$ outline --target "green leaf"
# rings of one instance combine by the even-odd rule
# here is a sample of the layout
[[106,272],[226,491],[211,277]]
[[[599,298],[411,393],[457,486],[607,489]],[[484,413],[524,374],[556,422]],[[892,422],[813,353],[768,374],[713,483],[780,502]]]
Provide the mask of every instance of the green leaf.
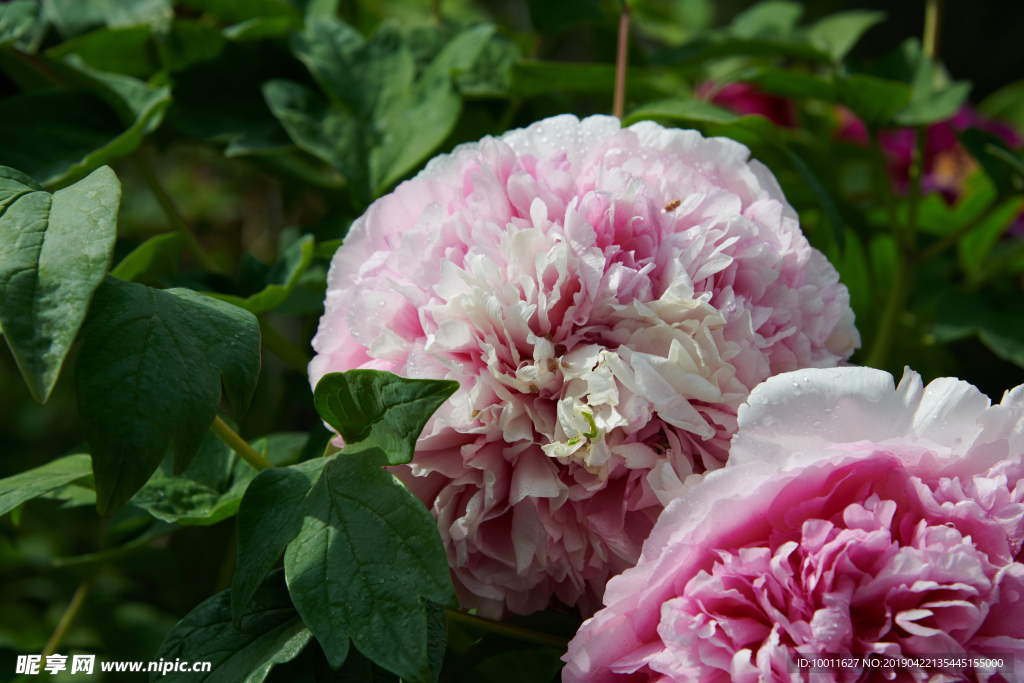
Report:
[[[209,526],[236,514],[244,494],[257,472],[211,432],[207,432],[197,456],[178,477],[173,474],[173,453],[169,452],[155,473],[131,500],[132,504],[147,511],[155,518],[184,525]],[[253,441],[251,446],[275,465],[291,459],[304,442],[305,434],[281,434]]]
[[90,29],[102,26],[115,27],[145,24],[157,32],[163,32],[169,28],[174,16],[174,12],[169,0],[46,0],[46,15],[64,39],[79,35]]
[[[945,235],[976,219],[999,197],[994,184],[986,173],[977,171],[966,179],[961,189],[962,194],[956,203],[951,206],[937,193],[931,193],[922,197],[920,201],[918,223],[921,231],[934,235]],[[904,221],[909,213],[909,205],[905,203],[900,208],[901,217]]]
[[858,327],[863,335],[866,331],[864,325],[875,312],[871,286],[872,282],[863,246],[855,231],[851,231],[845,234],[845,252],[840,255],[837,245],[833,242],[823,251],[839,273],[840,280],[848,289],[850,296],[850,304],[856,314]]
[[344,373],[330,373],[321,378],[314,391],[314,403],[321,417],[340,434],[349,448],[380,448],[387,456],[391,465],[407,463],[412,460],[417,439],[431,416],[459,387],[458,383],[450,380],[410,379],[390,373],[371,370],[352,370]]
[[[615,77],[615,66],[606,64],[578,63],[532,60],[523,60],[513,65],[511,75],[511,88],[515,95],[525,98],[551,93],[569,92],[586,93],[609,98],[614,89]],[[663,97],[672,93],[678,86],[660,70],[641,68],[630,68],[627,75],[631,96],[639,98],[654,97]]]
[[438,683],[441,671],[443,667],[445,653],[447,648],[448,632],[448,621],[446,608],[427,600],[425,604],[427,615],[428,643],[428,657],[431,673],[431,683]]
[[532,25],[541,33],[556,33],[571,26],[592,21],[601,17],[599,0],[561,0],[557,2],[549,2],[545,0],[526,0]]
[[130,26],[111,29],[101,29],[61,43],[47,50],[45,54],[52,59],[61,60],[72,54],[78,55],[87,65],[99,71],[128,75],[136,78],[147,79],[160,69],[160,64],[150,29],[145,26]]
[[1008,227],[1021,213],[1021,201],[1018,197],[1006,200],[958,242],[957,249],[960,262],[965,271],[971,275],[978,273],[984,264],[986,257],[998,243]]
[[277,308],[294,289],[302,275],[306,270],[314,257],[314,239],[312,235],[306,235],[291,244],[282,254],[278,262],[271,267],[267,267],[266,272],[260,280],[262,287],[255,293],[245,298],[223,294],[210,294],[214,297],[245,309],[256,315]]
[[825,213],[831,228],[840,256],[845,252],[845,236],[843,219],[834,201],[831,196],[808,165],[798,154],[787,148],[787,153],[792,163],[807,186],[812,192]]
[[0,166],[0,327],[34,398],[42,404],[48,399],[67,355],[85,319],[89,304],[110,266],[116,235],[116,222],[121,192],[120,183],[112,170],[105,166],[72,186],[51,195],[25,175]]
[[263,17],[253,18],[226,28],[223,33],[226,38],[237,42],[259,40],[287,36],[295,27],[295,21],[289,16],[276,16],[274,17]]
[[709,136],[720,135],[730,137],[748,145],[763,143],[779,146],[780,142],[777,129],[767,118],[757,115],[739,116],[708,103],[698,100],[678,98],[653,102],[632,111],[623,121],[623,125],[630,125],[638,121],[649,119],[699,129]]
[[[464,652],[445,672],[446,680],[477,680],[496,681],[551,680],[561,666],[559,656],[565,651],[490,633],[484,632],[483,636]],[[580,620],[566,613],[544,610],[527,616],[513,615],[503,621],[508,625],[557,636],[569,641],[580,627]],[[507,658],[514,654],[514,665],[510,666]],[[500,671],[500,675],[486,675],[496,670]],[[473,628],[460,624],[461,629]]]
[[1004,121],[1013,125],[1019,130],[1024,128],[1024,79],[1005,86],[985,98],[978,107],[978,111],[987,117]]
[[829,102],[835,101],[837,96],[836,88],[834,84],[811,74],[797,71],[772,68],[763,68],[757,70],[748,77],[742,79],[757,84],[761,90],[784,97],[817,99]]
[[332,105],[312,89],[296,82],[281,79],[269,81],[262,86],[266,103],[296,146],[326,162],[340,171],[357,191],[363,203],[369,201],[370,196],[367,141],[359,122],[343,108]]
[[251,313],[187,289],[158,290],[108,277],[97,294],[82,334],[84,341],[75,367],[79,409],[83,430],[92,452],[97,491],[97,507],[102,515],[119,509],[145,484],[162,460],[169,443],[174,447],[174,471],[182,472],[194,458],[221,402],[221,379],[236,416],[244,415],[254,392],[260,364],[258,323]]
[[160,521],[154,521],[143,533],[118,546],[91,553],[69,557],[57,557],[52,560],[53,566],[58,568],[69,567],[95,567],[121,558],[149,545],[155,540],[161,538],[181,529],[180,525],[167,523]]
[[293,49],[325,91],[327,100],[298,82],[278,80],[263,85],[267,103],[297,145],[339,169],[349,179],[359,201],[365,204],[417,166],[449,136],[461,114],[461,102],[452,83],[453,74],[472,65],[494,30],[489,26],[466,29],[445,46],[417,79],[415,57],[395,24],[385,21],[367,42],[352,28],[336,19],[321,17],[308,20],[306,30],[293,38]]
[[980,340],[998,356],[1020,367],[1024,367],[1024,308],[1017,297],[970,294],[950,290],[941,300],[936,310],[936,318],[932,331],[935,342],[944,343],[976,334]]
[[1024,191],[1024,162],[1012,152],[1002,139],[990,132],[975,128],[971,128],[956,134],[964,147],[978,162],[992,181],[1000,194],[1007,195]]
[[897,125],[908,126],[924,125],[950,118],[965,102],[972,84],[966,82],[958,82],[937,84],[936,73],[937,66],[933,60],[922,53],[915,53],[911,48],[907,54],[908,60],[916,58],[912,82],[912,95],[909,104],[895,115],[893,120]]
[[925,125],[951,118],[966,101],[972,86],[968,81],[955,82],[944,88],[927,93],[918,97],[916,93],[914,99],[894,116],[894,123],[903,126],[912,126]]
[[804,10],[803,6],[799,3],[788,0],[764,0],[743,11],[736,15],[729,27],[729,33],[740,38],[783,38],[791,35]]
[[181,252],[184,245],[184,239],[180,233],[176,232],[154,236],[129,253],[110,273],[113,277],[130,282],[154,282],[164,276],[177,272]]
[[807,37],[810,44],[829,54],[835,62],[840,62],[868,30],[883,21],[886,16],[884,12],[867,10],[849,10],[824,17],[807,29]]
[[233,23],[241,22],[251,19],[269,17],[284,17],[290,19],[297,26],[301,26],[303,18],[301,12],[290,3],[285,0],[179,0],[179,4],[204,12],[210,13],[226,22]]
[[[174,74],[175,87],[174,91],[175,101],[168,113],[168,126],[187,136],[226,145],[225,156],[278,152],[294,148],[291,140],[265,102],[262,87],[265,82],[291,74],[298,66],[286,51],[272,42],[239,43],[225,40],[218,30],[216,34],[217,45],[210,41],[202,53],[185,56],[195,61]],[[186,46],[197,43],[186,35]]]
[[297,656],[312,638],[293,606],[284,583],[283,572],[279,571],[271,575],[257,591],[238,628],[231,621],[229,591],[222,592],[200,604],[172,629],[154,658],[170,662],[180,659],[189,662],[203,661],[212,663],[212,671],[203,677],[191,672],[151,673],[149,680],[188,683],[208,681],[259,683],[265,679],[275,665],[288,662]]
[[710,60],[735,56],[751,56],[782,57],[805,60],[817,63],[831,63],[830,55],[804,42],[791,38],[782,39],[768,38],[738,38],[726,33],[714,33],[709,35],[704,35],[680,46],[664,50],[651,56],[650,62],[651,66],[660,66],[675,65],[689,67],[699,67]]
[[895,278],[895,273],[898,266],[898,246],[891,234],[876,234],[868,244],[869,261],[871,266],[876,301],[883,301]]
[[[332,671],[321,649],[310,647],[304,653],[304,657],[312,655],[310,664],[316,683],[400,683],[402,679],[377,665],[362,655],[358,650],[350,649],[343,666],[336,671]],[[429,601],[425,601],[427,612],[428,634],[428,651],[430,662],[432,683],[438,683],[447,644],[447,614],[445,609]]]
[[315,253],[316,258],[331,260],[336,252],[342,245],[344,241],[342,237],[337,239],[329,240],[316,244]]
[[91,474],[91,459],[88,454],[74,454],[60,458],[40,467],[35,468],[4,479],[0,479],[0,516],[12,511],[23,503],[78,480],[87,477]]
[[226,37],[217,29],[195,21],[177,20],[168,33],[157,36],[156,47],[163,68],[172,73],[181,71],[195,65],[215,60],[223,51],[227,42]]
[[270,572],[289,544],[301,531],[305,498],[328,461],[322,457],[288,467],[267,469],[257,475],[246,490],[238,512],[237,529],[238,546],[236,567],[231,586],[231,612],[237,626],[245,609],[266,575]]
[[0,47],[10,44],[29,33],[36,24],[39,11],[39,4],[33,0],[16,0],[0,6]]
[[730,123],[740,118],[726,110],[700,100],[684,98],[676,98],[647,104],[631,112],[623,121],[623,126],[629,126],[638,121],[652,119],[667,119],[685,122],[719,122]]
[[[69,509],[77,507],[95,506],[95,491],[91,488],[87,488],[76,483],[72,483],[58,488],[39,496],[40,499],[56,500],[62,502],[60,509]],[[91,473],[91,463],[90,465],[90,475]]]
[[880,126],[889,122],[893,116],[907,105],[911,98],[911,88],[903,83],[887,80],[864,74],[854,74],[837,83],[839,100],[865,122],[869,126]]
[[20,169],[47,186],[64,186],[84,177],[97,168],[126,155],[137,149],[143,138],[159,125],[170,102],[170,87],[155,88],[128,76],[100,72],[90,67],[77,55],[69,55],[64,62],[50,62],[52,68],[80,89],[38,91],[25,93],[0,101],[0,126],[7,134],[7,141],[0,149],[0,163]]
[[[500,34],[494,34],[482,49],[474,64],[456,77],[456,84],[460,93],[467,97],[490,98],[508,97],[512,87],[512,70],[523,58],[522,52],[512,40]],[[631,84],[637,82],[631,79]]]
[[451,582],[446,558],[434,521],[427,509],[390,473],[379,467],[390,463],[382,451],[375,449],[358,453],[344,453],[329,460],[315,486],[307,495],[301,532],[285,551],[285,569],[290,593],[303,620],[315,634],[333,667],[343,664],[351,642],[367,658],[411,683],[431,682],[427,616],[423,599],[454,608],[458,605]]

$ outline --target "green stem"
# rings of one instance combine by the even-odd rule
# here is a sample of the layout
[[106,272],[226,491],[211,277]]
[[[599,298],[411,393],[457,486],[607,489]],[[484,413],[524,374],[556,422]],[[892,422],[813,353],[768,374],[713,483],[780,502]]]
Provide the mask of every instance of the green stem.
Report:
[[628,61],[629,21],[629,2],[623,0],[623,7],[619,25],[616,67],[616,78],[613,105],[613,115],[622,120],[624,113],[624,107]]
[[214,420],[210,428],[218,438],[226,444],[247,463],[258,471],[275,467],[247,443],[222,420],[218,415]]
[[918,126],[915,130],[915,143],[911,165],[909,171],[910,186],[909,191],[909,213],[905,233],[906,245],[912,255],[916,252],[918,219],[921,194],[921,184],[927,139],[927,126]]
[[301,372],[305,372],[311,359],[309,354],[286,338],[272,326],[262,317],[258,318],[262,345],[280,358],[290,367]]
[[871,350],[864,364],[869,367],[884,369],[889,356],[896,329],[903,312],[913,278],[913,265],[902,250],[899,249],[894,280],[889,290],[887,299]]
[[449,620],[492,633],[518,640],[561,650],[566,650],[569,640],[561,637],[501,623],[452,609],[447,609],[447,615]]
[[160,183],[150,163],[140,150],[132,154],[135,165],[145,183],[153,193],[172,226],[177,231],[183,236],[186,245],[196,258],[203,269],[218,273],[224,273],[222,269],[203,248],[181,215],[173,201]]
[[934,59],[938,53],[941,24],[942,5],[941,0],[927,0],[925,14],[925,24],[922,45],[922,52],[927,58]]
[[42,653],[43,660],[56,651],[67,632],[75,620],[88,594],[94,579],[94,575],[87,578],[80,583],[53,633],[44,647]]
[[877,184],[889,217],[890,229],[898,244],[901,240],[901,232],[896,207],[896,199],[889,176],[887,163],[879,142],[877,130],[869,129],[871,147],[877,167]]
[[440,24],[442,21],[442,0],[433,0],[432,7],[433,5],[433,16],[436,22]]

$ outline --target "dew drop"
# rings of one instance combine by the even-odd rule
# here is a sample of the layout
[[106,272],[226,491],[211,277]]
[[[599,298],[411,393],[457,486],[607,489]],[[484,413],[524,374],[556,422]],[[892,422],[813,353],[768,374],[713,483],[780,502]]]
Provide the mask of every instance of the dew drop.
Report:
[[813,427],[816,428],[820,428],[822,425],[823,424],[819,421],[815,421],[813,424]]

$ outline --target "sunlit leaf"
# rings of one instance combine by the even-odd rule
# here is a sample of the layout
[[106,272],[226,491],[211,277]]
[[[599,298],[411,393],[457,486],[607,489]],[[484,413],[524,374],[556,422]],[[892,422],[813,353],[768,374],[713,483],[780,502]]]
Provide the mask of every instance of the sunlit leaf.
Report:
[[88,477],[92,473],[91,460],[88,454],[73,454],[58,459],[39,467],[0,480],[0,517],[26,502],[75,481]]
[[[257,472],[212,433],[208,432],[195,459],[180,475],[175,476],[173,470],[173,453],[169,452],[155,473],[131,500],[131,504],[143,509],[158,519],[183,525],[206,526],[216,523],[236,514],[244,494]],[[251,445],[272,464],[280,464],[294,458],[305,439],[305,434],[276,434],[254,441]]]
[[410,379],[386,372],[370,370],[353,370],[343,373],[330,373],[319,379],[314,394],[315,405],[322,418],[340,434],[349,448],[379,448],[387,455],[389,464],[395,465],[410,462],[413,456],[416,441],[429,418],[458,388],[458,383],[448,380]]
[[0,167],[0,326],[34,398],[41,403],[48,399],[67,355],[85,319],[90,302],[110,266],[116,237],[116,222],[121,193],[120,183],[110,167],[100,168],[83,180],[52,195],[44,191],[30,178],[12,169]]

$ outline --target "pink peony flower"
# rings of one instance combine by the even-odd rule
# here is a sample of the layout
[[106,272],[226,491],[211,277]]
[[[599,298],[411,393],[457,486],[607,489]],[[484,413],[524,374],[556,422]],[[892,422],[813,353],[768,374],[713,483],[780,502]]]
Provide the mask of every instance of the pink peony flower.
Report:
[[779,96],[763,92],[753,84],[742,82],[729,83],[719,88],[712,80],[699,85],[695,93],[697,97],[706,98],[710,97],[710,102],[739,115],[761,115],[779,126],[790,128],[798,127],[799,122],[797,109],[793,101]]
[[[739,427],[726,468],[712,473],[666,508],[645,545],[638,565],[610,581],[604,598],[608,607],[585,623],[569,647],[563,681],[755,682],[808,680],[792,666],[797,656],[835,653],[913,655],[1013,653],[1018,673],[1024,670],[1024,472],[1024,386],[1007,393],[997,407],[970,384],[946,377],[923,387],[919,376],[907,370],[897,389],[890,374],[866,368],[797,371],[774,377],[755,389],[738,414]],[[922,669],[868,672],[859,668],[812,673],[811,681],[971,681],[961,669],[930,679]]]
[[[957,132],[972,128],[978,128],[998,136],[1010,147],[1019,147],[1024,141],[1013,127],[1001,121],[986,118],[965,104],[950,119],[928,125],[923,172],[921,183],[923,192],[940,192],[947,202],[952,203],[959,197],[968,176],[977,169],[977,164],[959,142]],[[894,187],[900,194],[909,191],[909,180],[915,145],[915,132],[911,127],[879,131],[879,144],[886,159],[889,174]],[[837,138],[867,147],[870,142],[866,125],[846,107],[838,106],[837,111],[839,123]]]
[[434,513],[463,605],[493,617],[545,608],[553,596],[592,615],[608,578],[633,565],[661,507],[686,484],[725,464],[738,408],[753,387],[771,374],[804,367],[836,366],[859,345],[846,290],[823,255],[809,247],[772,174],[737,143],[643,122],[621,131],[617,118],[561,116],[473,144],[433,160],[421,174],[378,201],[355,223],[331,266],[325,314],[313,344],[318,353],[309,369],[312,384],[329,372],[369,367],[409,376],[456,379],[462,387],[423,430],[412,464],[396,472]]

